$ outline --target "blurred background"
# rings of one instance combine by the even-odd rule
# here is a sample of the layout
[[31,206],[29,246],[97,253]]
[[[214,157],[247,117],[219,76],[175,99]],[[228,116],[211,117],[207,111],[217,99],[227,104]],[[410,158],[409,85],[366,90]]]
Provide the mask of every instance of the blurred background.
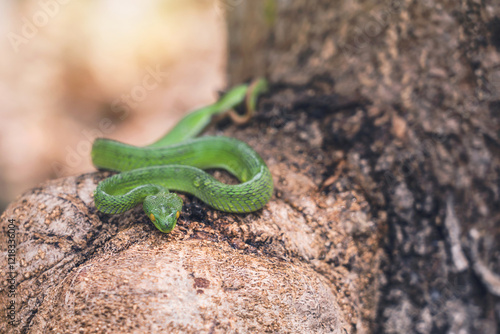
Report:
[[91,143],[96,136],[103,136],[138,145],[145,145],[159,138],[189,110],[215,101],[219,91],[225,88],[226,41],[224,11],[237,5],[237,1],[197,0],[164,0],[127,1],[110,0],[88,1],[50,0],[0,1],[0,55],[0,212],[18,195],[39,183],[48,179],[94,171],[90,159]]

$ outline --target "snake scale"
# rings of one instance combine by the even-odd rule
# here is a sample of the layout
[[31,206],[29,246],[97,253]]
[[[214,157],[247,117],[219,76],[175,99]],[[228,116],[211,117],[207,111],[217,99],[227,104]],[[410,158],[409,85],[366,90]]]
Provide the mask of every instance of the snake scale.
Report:
[[[194,195],[210,206],[220,211],[242,213],[255,211],[263,207],[271,198],[273,191],[273,181],[270,171],[260,156],[247,144],[234,138],[219,136],[207,136],[195,138],[210,122],[213,116],[228,113],[236,121],[242,117],[230,110],[246,99],[247,112],[252,113],[256,103],[257,96],[266,89],[267,83],[263,78],[250,85],[241,85],[232,89],[214,104],[194,111],[185,116],[174,128],[156,142],[146,147],[137,147],[101,137],[95,140],[91,152],[93,164],[98,168],[122,172],[101,181],[94,192],[94,201],[98,210],[107,214],[120,214],[142,203],[145,213],[160,231],[168,233],[175,227],[183,205],[182,199],[176,194],[169,191],[178,191]],[[203,170],[214,168],[224,169],[234,175],[241,183],[234,185],[229,185],[219,181]]]

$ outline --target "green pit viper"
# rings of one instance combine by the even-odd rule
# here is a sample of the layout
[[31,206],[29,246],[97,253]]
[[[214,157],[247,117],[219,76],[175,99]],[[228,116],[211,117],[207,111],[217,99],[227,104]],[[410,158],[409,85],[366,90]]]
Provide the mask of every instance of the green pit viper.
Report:
[[[189,113],[170,131],[157,141],[147,147],[138,147],[107,139],[99,138],[94,141],[91,153],[93,163],[97,168],[121,172],[101,181],[94,192],[94,200],[97,210],[107,214],[120,214],[143,202],[143,210],[155,226],[162,232],[167,233],[173,230],[181,212],[183,203],[181,198],[170,190],[192,194],[210,206],[220,211],[242,213],[255,211],[263,207],[271,198],[273,191],[273,182],[271,174],[263,159],[247,144],[236,139],[222,136],[207,136],[195,138],[211,121],[213,116],[226,113],[236,122],[245,122],[253,113],[258,95],[266,89],[267,83],[264,79],[260,79],[249,85],[244,84],[234,87],[213,104]],[[222,168],[234,175],[241,183],[234,185],[223,184],[202,169]],[[247,115],[242,117],[231,109],[246,99]]]

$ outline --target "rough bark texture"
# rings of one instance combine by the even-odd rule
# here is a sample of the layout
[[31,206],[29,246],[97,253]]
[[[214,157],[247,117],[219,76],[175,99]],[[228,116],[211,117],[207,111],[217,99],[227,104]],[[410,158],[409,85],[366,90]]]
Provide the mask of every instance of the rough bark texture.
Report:
[[[500,214],[499,152],[500,10],[493,1],[422,1],[363,2],[319,0],[256,0],[233,2],[229,9],[230,57],[229,75],[234,83],[262,73],[274,82],[268,97],[261,102],[259,112],[250,125],[239,128],[224,122],[211,131],[241,138],[257,149],[269,166],[275,179],[275,196],[262,211],[246,215],[221,214],[186,195],[183,217],[172,235],[157,232],[138,208],[122,216],[110,217],[96,212],[90,197],[96,183],[106,174],[92,174],[52,181],[20,197],[2,214],[1,229],[7,230],[9,218],[17,221],[17,326],[9,327],[4,316],[0,321],[0,332],[121,332],[125,331],[210,332],[259,332],[498,333],[500,315],[500,256],[498,218]],[[2,277],[7,276],[6,251],[0,261]],[[8,300],[8,284],[3,283],[0,300]],[[1,246],[7,245],[7,233],[0,235]]]
[[[346,162],[339,177],[327,190],[336,193],[336,185],[346,181],[361,187],[383,234],[384,259],[378,269],[383,271],[382,284],[378,287],[377,316],[371,326],[372,332],[389,333],[498,333],[500,314],[500,230],[498,221],[500,216],[500,131],[499,120],[500,98],[500,6],[498,1],[415,1],[411,0],[369,1],[292,0],[288,1],[259,0],[242,2],[230,12],[230,79],[235,82],[257,74],[265,74],[281,87],[293,87],[297,93],[290,97],[291,110],[305,110],[310,117],[317,116],[331,157],[341,152]],[[359,108],[341,110],[332,101],[359,101]],[[325,178],[334,173],[342,163],[334,163]],[[265,26],[255,17],[268,17]]]
[[[17,325],[11,326],[5,317],[0,318],[0,332],[40,333],[45,332],[138,332],[226,333],[265,332],[343,333],[366,330],[365,319],[374,318],[379,246],[376,226],[370,218],[371,209],[361,194],[361,188],[343,176],[336,183],[335,191],[326,191],[322,184],[331,167],[344,159],[342,151],[333,152],[323,136],[324,130],[320,119],[287,103],[297,92],[278,89],[261,102],[258,115],[247,125],[239,128],[224,121],[210,132],[236,137],[249,143],[263,156],[273,175],[276,189],[274,198],[263,210],[247,215],[228,214],[214,211],[190,196],[186,196],[182,216],[175,230],[168,236],[157,231],[139,207],[123,215],[109,216],[97,212],[93,204],[92,193],[98,181],[110,174],[101,172],[51,181],[21,196],[8,207],[1,217],[2,231],[8,230],[8,219],[14,219],[16,228],[16,298],[8,298],[9,286],[5,280],[0,293],[1,301],[15,300]],[[0,275],[9,277],[6,252],[1,252]],[[8,233],[1,233],[0,240],[2,247],[8,244]],[[216,173],[221,178],[230,181],[226,174]]]

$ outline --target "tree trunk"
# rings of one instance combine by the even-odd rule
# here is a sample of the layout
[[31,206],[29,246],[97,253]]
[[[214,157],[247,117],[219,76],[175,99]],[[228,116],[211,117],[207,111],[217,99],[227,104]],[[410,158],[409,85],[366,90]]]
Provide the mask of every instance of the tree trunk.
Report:
[[[258,113],[249,124],[238,127],[224,121],[208,131],[239,138],[254,147],[268,164],[275,182],[275,193],[267,207],[255,213],[241,215],[216,212],[187,195],[178,227],[169,235],[157,232],[139,207],[123,215],[111,216],[96,212],[91,195],[97,182],[110,174],[102,172],[48,182],[16,199],[2,215],[1,230],[13,232],[1,234],[0,276],[5,277],[0,296],[7,306],[14,301],[15,323],[11,325],[7,316],[0,319],[0,332],[201,332],[408,333],[455,332],[498,333],[500,305],[498,226],[494,223],[499,214],[499,128],[498,119],[500,78],[499,7],[489,0],[480,4],[470,0],[443,3],[402,1],[365,3],[294,0],[288,1],[256,0],[226,3],[229,26],[229,77],[233,84],[257,75],[265,75],[273,81],[269,94],[260,101]],[[10,240],[15,239],[15,259],[9,255]],[[8,296],[13,284],[16,296]]]
[[[342,153],[330,156],[324,151],[321,124],[302,110],[288,115],[285,93],[277,93],[262,101],[260,111],[250,124],[240,128],[226,122],[211,130],[246,141],[262,155],[273,175],[276,189],[275,196],[263,210],[249,214],[229,214],[214,211],[190,196],[186,196],[182,215],[177,227],[169,235],[158,232],[139,207],[122,215],[109,216],[96,211],[91,195],[98,182],[110,174],[101,172],[51,181],[23,195],[10,205],[2,216],[3,229],[13,228],[13,233],[1,235],[1,245],[7,245],[10,237],[17,239],[14,272],[15,298],[8,297],[10,286],[1,291],[2,300],[15,301],[15,326],[11,326],[3,316],[0,323],[1,333],[19,330],[24,333],[55,332],[207,332],[294,332],[341,333],[364,328],[362,312],[372,312],[360,308],[361,303],[374,309],[375,282],[378,244],[374,224],[368,219],[369,207],[359,189],[343,178],[333,193],[320,187],[328,166],[336,159],[342,159]],[[7,252],[2,255],[2,276],[7,275]]]
[[382,237],[383,261],[373,272],[382,272],[376,303],[361,306],[369,315],[376,310],[375,318],[366,317],[373,332],[394,333],[412,332],[425,333],[498,333],[500,314],[500,230],[498,220],[500,216],[499,179],[500,131],[499,120],[500,98],[500,4],[495,1],[369,1],[359,3],[350,1],[306,0],[278,1],[242,1],[229,12],[230,50],[229,76],[233,83],[256,74],[267,75],[275,84],[274,93],[290,90],[284,121],[304,112],[307,118],[317,120],[324,139],[322,146],[329,157],[342,156],[344,164],[338,160],[325,167],[324,181],[334,175],[335,181],[325,191],[336,194],[338,185],[349,180],[349,187],[361,189]]

